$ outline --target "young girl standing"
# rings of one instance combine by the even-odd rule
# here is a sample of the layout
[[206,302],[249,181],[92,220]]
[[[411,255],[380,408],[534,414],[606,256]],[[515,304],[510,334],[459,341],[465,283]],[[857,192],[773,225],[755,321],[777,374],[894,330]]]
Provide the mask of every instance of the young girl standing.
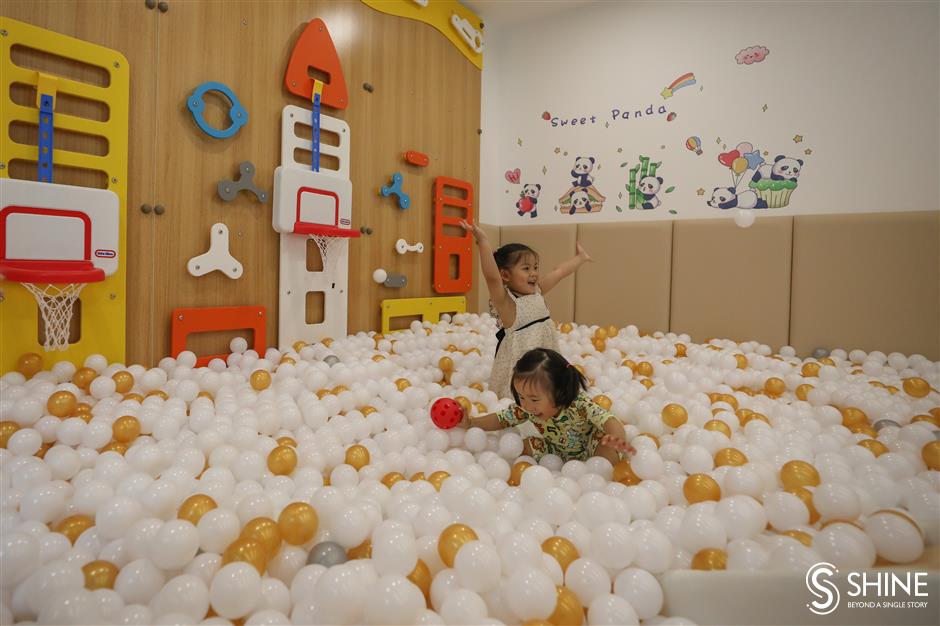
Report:
[[532,348],[542,347],[558,351],[558,344],[555,328],[543,296],[563,279],[574,272],[581,264],[592,261],[580,244],[576,244],[578,254],[561,264],[544,277],[540,277],[538,253],[523,244],[513,243],[502,246],[494,253],[485,233],[479,226],[462,221],[462,226],[472,233],[479,248],[482,272],[490,295],[490,311],[496,318],[499,327],[496,352],[488,388],[502,398],[512,397],[510,380],[513,368],[520,357]]
[[615,465],[624,455],[636,452],[625,440],[625,429],[617,418],[591,400],[584,391],[586,384],[583,375],[555,350],[539,348],[527,352],[517,363],[511,376],[515,404],[499,412],[475,418],[464,417],[463,427],[478,427],[488,431],[517,426],[525,442],[525,452],[538,460],[547,453],[555,454],[563,460],[585,460],[592,456],[602,456]]

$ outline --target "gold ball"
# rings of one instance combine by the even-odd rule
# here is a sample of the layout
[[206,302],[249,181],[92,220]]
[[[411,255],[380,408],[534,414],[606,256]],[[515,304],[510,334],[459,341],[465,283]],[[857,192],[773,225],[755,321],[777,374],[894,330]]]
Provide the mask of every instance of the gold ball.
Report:
[[396,386],[399,391],[403,391],[407,388],[411,386],[411,384],[409,380],[405,378],[400,378],[395,381]]
[[720,432],[730,439],[732,435],[732,431],[727,423],[718,419],[713,419],[706,422],[703,426],[704,430]]
[[786,389],[786,384],[782,379],[775,377],[771,377],[766,380],[764,384],[764,390],[767,395],[771,397],[778,397],[784,393]]
[[607,334],[608,338],[613,338],[618,336],[619,334],[619,330],[616,326],[612,325],[609,325],[606,330],[607,330]]
[[281,546],[282,540],[278,523],[273,519],[266,517],[258,517],[249,521],[242,530],[239,537],[241,539],[252,539],[261,543],[269,560],[274,558]]
[[812,547],[812,537],[807,533],[802,531],[790,529],[779,533],[781,535],[790,537],[797,540],[807,547]]
[[213,498],[205,494],[194,494],[183,501],[178,510],[177,518],[188,521],[193,525],[197,525],[202,516],[206,513],[218,507],[217,503]]
[[681,343],[678,343],[674,345],[675,351],[675,357],[686,357],[687,348],[685,344]]
[[292,545],[302,545],[314,537],[318,527],[318,517],[315,509],[309,504],[302,502],[294,502],[285,507],[278,518],[278,527],[283,540]]
[[598,339],[604,340],[608,338],[608,334],[606,328],[602,327],[598,327],[594,332],[593,338]]
[[156,389],[148,392],[147,397],[156,396],[161,398],[165,401],[169,399],[168,394],[164,391],[160,389]]
[[606,410],[610,410],[612,403],[611,399],[605,395],[598,395],[593,398],[593,402],[602,408]]
[[736,361],[736,365],[737,369],[745,369],[748,365],[748,361],[745,355],[741,354],[735,354],[734,356]]
[[484,388],[482,384],[478,382],[474,382],[469,385],[470,388],[478,391],[482,393],[484,390]]
[[725,466],[740,466],[746,464],[748,460],[745,454],[736,448],[725,448],[720,450],[715,454],[714,461],[716,467]]
[[573,329],[573,327],[571,323],[565,322],[566,323],[562,323],[559,329],[561,333],[566,334],[570,333]]
[[727,566],[727,553],[723,550],[712,548],[706,548],[696,553],[693,557],[691,565],[691,569],[696,570],[725,570]]
[[398,472],[388,472],[381,480],[382,484],[383,484],[390,489],[394,484],[400,481],[405,479],[404,475]]
[[37,373],[42,370],[43,364],[43,359],[38,353],[27,353],[20,356],[18,360],[17,359],[16,369],[28,379],[33,377]]
[[55,526],[54,531],[66,536],[73,545],[81,534],[95,525],[93,519],[87,515],[81,514],[77,514],[66,517]]
[[261,576],[263,575],[269,559],[268,555],[262,542],[256,539],[246,538],[240,537],[231,543],[225,550],[222,555],[222,564],[223,566],[233,562],[245,562],[250,564],[256,568]]
[[712,478],[706,474],[691,474],[685,481],[683,487],[683,492],[689,504],[711,500],[718,501],[721,499],[721,489],[717,482]]
[[348,550],[347,555],[348,560],[365,559],[371,558],[372,554],[372,548],[371,539],[366,539],[363,543]]
[[87,390],[90,384],[98,375],[93,369],[86,367],[79,368],[73,375],[72,383],[81,389],[88,391]]
[[473,407],[478,414],[486,414],[489,410],[487,406],[481,402],[473,402]]
[[344,385],[338,385],[332,389],[330,393],[337,396],[343,392],[348,391],[349,391],[349,388]]
[[646,361],[642,361],[636,365],[635,373],[641,376],[649,377],[653,375],[654,369],[651,363]]
[[671,403],[664,406],[661,412],[661,418],[664,423],[672,428],[677,428],[688,422],[688,415],[687,411],[682,405]]
[[325,347],[330,347],[334,340],[330,337],[325,337],[319,342],[322,343]]
[[622,460],[614,465],[613,469],[612,480],[628,486],[638,485],[643,481],[634,472],[628,460]]
[[592,342],[593,347],[599,352],[603,352],[606,351],[606,339],[594,338],[593,337]]
[[644,387],[648,389],[652,388],[656,384],[649,378],[645,378],[640,381],[640,382]]
[[141,425],[137,418],[129,415],[125,415],[117,419],[112,425],[112,433],[115,441],[126,444],[134,441],[141,434]]
[[410,481],[411,482],[415,482],[423,480],[426,480],[424,472],[417,472],[411,476]]
[[930,387],[927,381],[919,377],[905,378],[903,381],[902,387],[909,396],[916,398],[921,398],[927,396],[930,391]]
[[55,392],[48,397],[47,404],[47,410],[49,414],[61,418],[68,416],[74,411],[78,404],[77,399],[74,394],[68,391],[63,390]]
[[507,484],[510,486],[519,486],[520,484],[522,475],[532,464],[525,461],[519,461],[512,466],[509,478],[507,480]]
[[929,470],[940,471],[940,440],[934,440],[924,445],[921,452],[923,459]]
[[548,618],[548,622],[555,626],[582,626],[585,620],[585,615],[584,608],[581,604],[576,594],[564,586],[556,586],[556,603],[554,611]]
[[449,526],[444,529],[439,536],[438,551],[442,562],[449,568],[454,567],[454,560],[460,548],[465,544],[471,541],[478,540],[478,537],[472,528],[463,524],[457,523]]
[[875,439],[865,439],[858,442],[858,445],[870,450],[876,457],[878,457],[885,453],[890,451],[886,445]]
[[96,560],[85,564],[82,568],[84,576],[86,589],[92,591],[99,589],[113,589],[119,570],[115,564],[108,561],[100,560]]
[[370,460],[370,455],[368,449],[361,445],[357,444],[347,448],[345,455],[345,463],[359,470],[369,464]]
[[933,407],[927,412],[931,415],[936,418],[940,419],[940,407]]
[[295,341],[292,345],[292,348],[295,352],[299,353],[307,344],[303,341],[301,340],[297,340],[299,341]]
[[280,446],[288,446],[296,448],[298,444],[292,437],[287,436],[284,436],[277,438],[276,443]]
[[360,411],[363,415],[365,417],[373,413],[377,412],[376,408],[370,405],[366,405],[361,408]]
[[824,365],[835,366],[835,362],[830,358],[829,357],[825,357],[821,359],[820,358],[819,362]]
[[442,485],[445,480],[450,477],[449,473],[445,471],[436,471],[431,474],[426,480],[434,486],[435,490],[440,491]]
[[859,424],[868,424],[868,417],[862,410],[854,407],[848,407],[841,410],[842,416],[843,417],[842,422],[844,426],[848,427]]
[[453,371],[454,367],[454,361],[449,357],[445,356],[440,358],[438,365],[441,370],[446,373]]
[[566,538],[559,536],[552,536],[542,542],[541,547],[543,552],[553,557],[560,564],[563,574],[572,562],[580,558],[579,552],[573,543]]
[[804,363],[801,369],[801,374],[805,377],[818,377],[820,368],[820,364],[815,362],[808,362]]
[[456,396],[454,399],[461,407],[468,416],[472,410],[472,405],[471,401],[467,398],[463,396]]
[[380,354],[377,354],[372,356],[372,361],[375,362],[379,362],[383,360],[384,360],[384,356]]
[[116,384],[116,392],[123,394],[128,392],[134,387],[134,377],[130,372],[122,370],[114,373],[112,377]]
[[[142,403],[145,398],[138,393],[132,393],[128,393],[123,396],[123,400],[127,401],[128,400],[134,401],[138,403]],[[208,392],[200,392],[200,396],[201,395]]]
[[250,386],[257,391],[260,391],[266,389],[271,385],[271,374],[265,370],[255,370],[250,376]]
[[426,563],[422,560],[418,559],[414,569],[406,578],[420,589],[425,598],[427,606],[430,606],[430,589],[432,581],[432,576]]
[[737,400],[733,395],[729,394],[719,394],[717,397],[717,401],[726,403],[732,406],[736,411],[738,408],[738,404]]
[[630,368],[634,373],[637,366],[635,362],[629,359],[626,359],[622,361],[622,366]]
[[117,441],[113,440],[110,442],[98,452],[103,453],[111,451],[117,452],[119,454],[124,455],[128,448],[127,444]]
[[821,481],[819,473],[813,465],[804,461],[798,460],[794,460],[786,463],[780,470],[780,477],[785,489],[794,489],[799,487],[814,486],[819,485]]
[[810,384],[802,384],[797,386],[795,390],[795,394],[798,399],[802,401],[807,401],[807,397],[809,392],[816,388]]
[[922,421],[930,423],[936,426],[940,427],[940,418],[934,416],[929,414],[921,414],[915,416],[911,419],[911,423],[920,422]]
[[293,447],[286,445],[280,445],[271,450],[267,458],[267,467],[274,475],[289,475],[295,470],[298,460],[297,454]]
[[16,422],[10,421],[2,421],[0,424],[0,447],[5,449],[11,436],[21,428]]
[[812,494],[809,490],[804,487],[796,487],[794,488],[787,488],[786,491],[798,497],[806,507],[809,513],[809,520],[810,524],[815,524],[820,519],[820,515],[814,506]]

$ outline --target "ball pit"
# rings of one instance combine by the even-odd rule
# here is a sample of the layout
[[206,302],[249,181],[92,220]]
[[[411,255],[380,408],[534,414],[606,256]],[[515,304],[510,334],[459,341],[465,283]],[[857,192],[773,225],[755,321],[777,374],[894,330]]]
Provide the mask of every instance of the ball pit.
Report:
[[808,565],[825,560],[847,569],[916,561],[940,539],[940,402],[938,366],[921,356],[835,349],[801,360],[792,348],[717,340],[698,345],[685,335],[561,324],[560,350],[590,381],[589,395],[620,419],[637,454],[613,467],[605,459],[566,462],[549,454],[538,463],[522,455],[522,438],[513,431],[441,430],[431,422],[430,406],[444,396],[472,417],[508,406],[485,387],[496,342],[491,317],[463,314],[386,336],[363,333],[260,355],[236,338],[229,357],[197,369],[192,352],[162,360],[157,368],[109,363],[100,355],[42,370],[38,355],[24,355],[17,370],[0,377],[0,559],[3,563],[0,622],[81,623],[419,623],[691,623],[679,616],[663,617],[668,577],[688,570],[804,574]]

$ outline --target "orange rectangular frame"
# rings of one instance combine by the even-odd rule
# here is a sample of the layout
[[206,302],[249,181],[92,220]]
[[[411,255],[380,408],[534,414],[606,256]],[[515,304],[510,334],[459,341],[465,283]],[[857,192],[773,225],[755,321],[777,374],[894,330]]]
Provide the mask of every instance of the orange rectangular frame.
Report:
[[[465,209],[467,222],[473,225],[473,186],[468,182],[442,176],[435,178],[434,201],[434,231],[433,286],[436,293],[467,293],[472,287],[472,254],[471,235],[468,231],[459,237],[444,234],[444,225],[460,226],[460,218],[446,216],[443,209],[447,206],[453,206]],[[443,194],[446,186],[466,191],[466,198],[462,199]],[[451,279],[449,257],[453,255],[458,256],[457,277]]]
[[[176,357],[185,349],[188,335],[203,332],[230,330],[251,329],[254,335],[254,349],[262,357],[266,349],[266,308],[259,306],[234,306],[232,307],[206,307],[178,308],[173,310],[171,330],[171,356]],[[226,359],[227,354],[221,354],[197,357],[196,367],[204,367],[214,358]]]

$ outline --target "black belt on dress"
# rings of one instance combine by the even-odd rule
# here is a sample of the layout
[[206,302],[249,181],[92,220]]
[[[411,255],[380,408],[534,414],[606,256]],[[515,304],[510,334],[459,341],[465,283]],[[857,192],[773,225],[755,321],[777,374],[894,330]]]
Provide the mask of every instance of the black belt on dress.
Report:
[[[515,331],[518,332],[539,323],[544,322],[550,319],[550,315],[542,318],[534,320],[526,324]],[[496,333],[497,343],[496,350],[494,354],[498,353],[499,347],[506,333],[504,328],[500,328]]]

